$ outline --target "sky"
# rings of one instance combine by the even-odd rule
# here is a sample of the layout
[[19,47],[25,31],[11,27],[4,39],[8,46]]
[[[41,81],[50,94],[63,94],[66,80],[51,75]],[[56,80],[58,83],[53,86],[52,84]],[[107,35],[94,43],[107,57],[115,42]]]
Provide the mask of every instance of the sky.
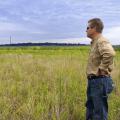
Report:
[[86,36],[86,29],[88,20],[92,18],[101,18],[104,23],[105,28],[104,29],[103,34],[112,44],[117,45],[115,44],[120,44],[120,0],[0,0],[0,44],[9,44],[10,42],[10,35],[11,37],[11,42],[14,43],[32,42],[36,43],[37,42],[44,42],[73,43],[77,43],[86,44],[90,43],[90,38],[89,40]]

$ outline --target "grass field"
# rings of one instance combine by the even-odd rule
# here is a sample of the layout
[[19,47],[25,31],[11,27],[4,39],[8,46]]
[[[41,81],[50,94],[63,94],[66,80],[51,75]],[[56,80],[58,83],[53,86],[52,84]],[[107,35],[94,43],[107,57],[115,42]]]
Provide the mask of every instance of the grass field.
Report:
[[[86,93],[87,81],[85,73],[89,47],[85,47],[81,46],[77,47],[57,47],[53,46],[49,47],[44,47],[0,47],[0,120],[85,120],[85,109]],[[120,120],[120,53],[119,49],[116,49],[117,54],[115,58],[115,67],[112,76],[116,86],[114,91],[109,97],[109,120]]]

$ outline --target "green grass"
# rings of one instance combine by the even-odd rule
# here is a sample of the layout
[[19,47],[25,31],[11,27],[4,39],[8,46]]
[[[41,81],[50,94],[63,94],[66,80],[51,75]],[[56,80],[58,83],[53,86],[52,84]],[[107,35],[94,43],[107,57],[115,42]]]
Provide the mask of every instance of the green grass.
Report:
[[[58,47],[53,46],[49,47],[1,47],[0,50],[0,120],[85,120],[85,109],[86,93],[87,81],[85,73],[86,67],[89,48],[84,46],[78,47]],[[118,49],[115,59],[115,68],[112,74],[113,79],[116,85],[116,89],[113,92],[109,98],[109,120],[119,120],[120,116],[120,84],[119,80],[120,76],[120,53]]]

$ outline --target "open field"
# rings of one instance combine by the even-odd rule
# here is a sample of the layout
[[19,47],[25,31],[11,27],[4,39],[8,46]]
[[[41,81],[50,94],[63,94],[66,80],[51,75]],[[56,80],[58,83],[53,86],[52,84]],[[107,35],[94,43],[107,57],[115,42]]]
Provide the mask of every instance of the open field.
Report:
[[[0,120],[85,120],[85,110],[86,92],[87,82],[85,72],[87,60],[88,55],[89,47],[85,47],[81,46],[77,47],[53,47],[49,47],[44,47],[4,47],[0,47]],[[112,76],[116,86],[114,91],[109,97],[109,120],[120,120],[120,53],[119,49],[116,49],[117,54],[115,58],[115,67]]]

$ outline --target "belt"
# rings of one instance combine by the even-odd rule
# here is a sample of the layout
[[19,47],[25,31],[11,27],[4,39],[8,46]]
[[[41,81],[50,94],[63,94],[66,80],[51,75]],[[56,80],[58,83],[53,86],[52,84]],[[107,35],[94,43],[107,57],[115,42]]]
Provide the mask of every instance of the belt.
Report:
[[101,78],[110,77],[105,75],[101,75],[97,76],[92,74],[93,75],[88,75],[87,78],[88,79],[90,80],[95,79]]

